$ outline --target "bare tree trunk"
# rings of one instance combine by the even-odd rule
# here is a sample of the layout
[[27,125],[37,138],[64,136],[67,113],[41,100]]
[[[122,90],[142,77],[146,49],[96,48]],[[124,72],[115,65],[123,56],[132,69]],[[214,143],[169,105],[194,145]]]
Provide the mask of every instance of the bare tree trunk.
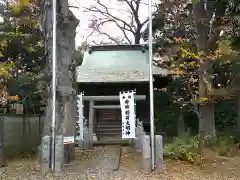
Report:
[[[76,115],[76,100],[75,102],[76,92],[72,83],[74,75],[72,69],[73,62],[72,59],[75,49],[75,42],[76,28],[78,24],[78,21],[71,11],[69,10],[68,1],[64,0],[58,0],[57,3],[57,71],[57,83],[56,116],[56,125],[55,129],[56,135],[71,136],[75,137]],[[52,72],[52,29],[53,25],[52,20],[52,0],[44,0],[42,3],[42,25],[44,33],[45,41],[45,52],[47,60],[45,71],[47,77],[51,80]],[[47,90],[48,100],[45,115],[44,125],[43,136],[50,135],[51,137],[52,111],[52,104],[51,81],[49,81],[49,85]]]
[[141,31],[140,33],[141,28],[140,28],[138,29],[137,29],[136,33],[133,35],[135,36],[134,39],[134,43],[136,44],[140,44],[141,36]]

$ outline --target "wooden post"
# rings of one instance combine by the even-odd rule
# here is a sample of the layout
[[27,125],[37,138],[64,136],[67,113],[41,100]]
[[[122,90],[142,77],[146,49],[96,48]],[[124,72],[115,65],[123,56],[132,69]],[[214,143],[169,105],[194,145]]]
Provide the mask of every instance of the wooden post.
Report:
[[142,164],[143,168],[142,166],[143,172],[145,174],[150,174],[151,172],[151,153],[150,140],[150,136],[148,135],[144,135],[142,138]]
[[91,147],[90,148],[94,147],[93,146],[93,128],[94,114],[94,107],[93,109],[94,105],[94,101],[92,100],[90,100],[89,103],[89,131],[90,145]]
[[163,139],[161,135],[155,135],[155,152],[156,156],[155,154],[156,169],[161,170],[159,169],[163,169],[164,164],[163,155]]

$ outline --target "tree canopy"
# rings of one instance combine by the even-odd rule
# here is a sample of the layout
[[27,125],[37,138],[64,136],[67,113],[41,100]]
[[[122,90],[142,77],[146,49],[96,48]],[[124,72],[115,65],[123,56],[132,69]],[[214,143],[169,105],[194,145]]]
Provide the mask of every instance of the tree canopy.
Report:
[[36,1],[30,1],[20,0],[18,1],[8,1],[4,4],[1,5],[0,12],[1,17],[3,17],[3,21],[0,25],[0,60],[1,58],[0,66],[2,70],[0,74],[1,80],[1,90],[2,98],[8,94],[7,99],[14,99],[10,97],[17,95],[24,98],[24,97],[37,91],[36,88],[36,78],[42,70],[45,65],[44,58],[44,49],[42,33],[40,27],[39,11],[39,7]]

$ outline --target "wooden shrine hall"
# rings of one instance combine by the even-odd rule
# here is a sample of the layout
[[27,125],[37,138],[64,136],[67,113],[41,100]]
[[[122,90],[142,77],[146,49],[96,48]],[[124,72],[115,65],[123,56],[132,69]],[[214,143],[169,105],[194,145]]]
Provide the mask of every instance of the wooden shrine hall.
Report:
[[[84,92],[83,101],[83,115],[89,130],[90,142],[92,144],[97,141],[109,140],[113,141],[117,140],[121,140],[122,130],[121,112],[119,98],[119,92],[124,91],[135,90],[136,92],[135,96],[136,104],[136,118],[140,121],[149,121],[149,73],[148,50],[148,46],[144,45],[111,45],[107,46],[91,46],[84,53],[82,64],[76,68],[77,73],[78,93]],[[153,66],[154,86],[160,88],[165,86],[168,81],[166,77],[168,73],[168,71],[159,67]]]

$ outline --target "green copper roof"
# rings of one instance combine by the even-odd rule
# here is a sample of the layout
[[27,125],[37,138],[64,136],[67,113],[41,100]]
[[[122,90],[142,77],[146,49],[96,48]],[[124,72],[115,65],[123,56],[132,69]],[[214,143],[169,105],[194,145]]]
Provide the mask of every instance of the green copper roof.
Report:
[[[94,46],[84,53],[83,61],[81,66],[77,67],[77,81],[80,82],[127,82],[146,81],[150,80],[148,75],[149,71],[148,54],[147,47],[142,45],[128,46],[124,45],[122,46],[118,46]],[[153,67],[153,74],[167,74],[166,70],[157,67]]]

